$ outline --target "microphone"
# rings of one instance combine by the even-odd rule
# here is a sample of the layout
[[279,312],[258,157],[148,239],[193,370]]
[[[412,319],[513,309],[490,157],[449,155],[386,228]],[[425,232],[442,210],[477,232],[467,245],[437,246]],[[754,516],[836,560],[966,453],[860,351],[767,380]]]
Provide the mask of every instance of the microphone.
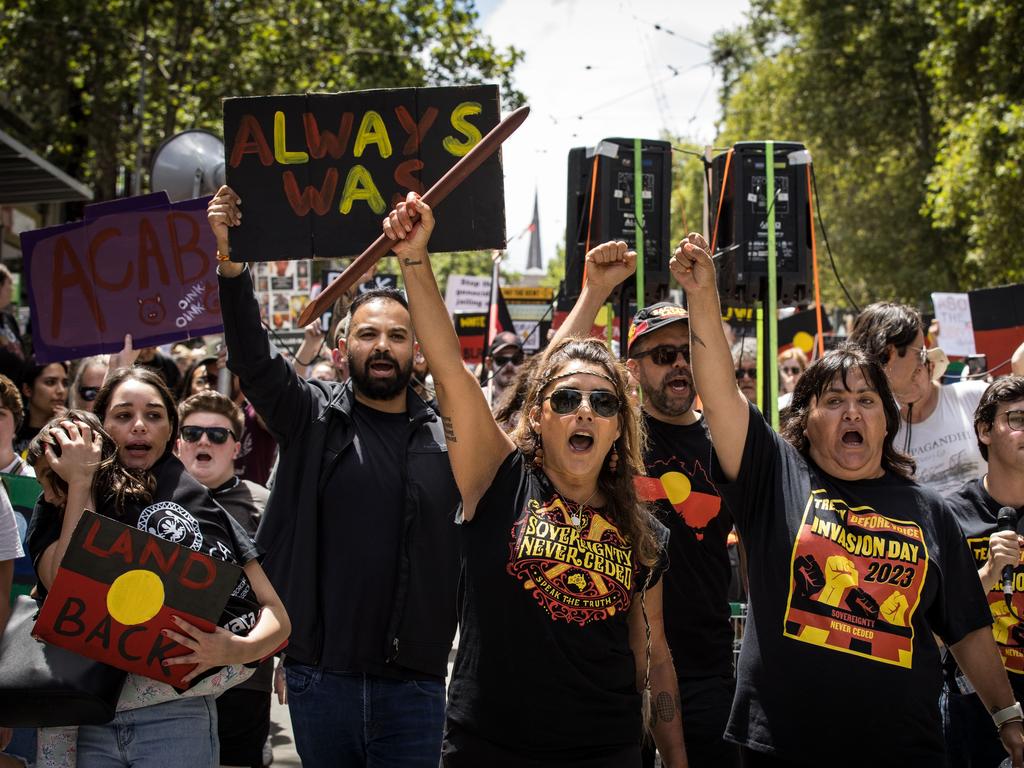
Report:
[[[1015,508],[1008,506],[1004,506],[999,511],[997,517],[997,531],[1011,531],[1016,532],[1018,515]],[[1002,582],[1004,595],[1007,605],[1009,605],[1014,591],[1013,583],[1014,579],[1015,564],[1005,565],[1002,572]]]

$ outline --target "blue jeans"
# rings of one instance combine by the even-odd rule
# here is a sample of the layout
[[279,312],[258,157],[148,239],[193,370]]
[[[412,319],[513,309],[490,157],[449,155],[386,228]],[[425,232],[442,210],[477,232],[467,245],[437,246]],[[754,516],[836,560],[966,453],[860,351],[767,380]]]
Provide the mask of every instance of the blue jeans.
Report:
[[81,726],[78,736],[78,765],[84,768],[170,768],[197,768],[216,767],[219,763],[216,708],[213,696],[201,696],[181,699],[118,713],[110,723],[98,726]]
[[438,768],[445,709],[445,691],[443,683],[427,681],[403,681],[362,674],[337,673],[297,664],[286,666],[288,702],[298,754],[304,768],[332,768],[336,766],[376,768]]

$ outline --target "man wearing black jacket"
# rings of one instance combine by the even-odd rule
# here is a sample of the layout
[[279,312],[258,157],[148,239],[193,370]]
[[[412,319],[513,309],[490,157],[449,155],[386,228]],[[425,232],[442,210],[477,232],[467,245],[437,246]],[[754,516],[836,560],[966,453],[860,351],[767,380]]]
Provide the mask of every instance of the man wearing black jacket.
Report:
[[[404,296],[393,290],[376,290],[360,296],[350,308],[348,330],[338,349],[348,358],[351,378],[347,383],[302,380],[276,351],[262,326],[250,274],[241,263],[220,262],[220,297],[231,370],[239,376],[243,391],[280,445],[277,478],[256,540],[266,553],[263,566],[288,608],[294,629],[287,650],[288,697],[297,747],[303,766],[437,766],[445,704],[444,679],[456,623],[457,543],[453,520],[458,498],[439,419],[409,387],[414,349],[413,331]],[[240,223],[239,197],[223,186],[208,206],[208,216],[221,259],[228,250],[228,227]]]

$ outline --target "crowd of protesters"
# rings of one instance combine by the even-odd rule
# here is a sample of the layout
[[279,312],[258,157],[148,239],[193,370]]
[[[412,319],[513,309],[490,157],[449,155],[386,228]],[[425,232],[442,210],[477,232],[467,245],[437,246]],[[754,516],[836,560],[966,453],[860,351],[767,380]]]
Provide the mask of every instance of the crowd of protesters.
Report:
[[[413,193],[383,220],[406,287],[348,295],[328,332],[311,324],[293,355],[275,345],[264,327],[248,267],[222,257],[218,268],[224,342],[197,341],[107,355],[36,365],[7,306],[0,308],[0,472],[35,476],[43,489],[29,520],[0,492],[0,589],[9,588],[17,562],[29,562],[33,595],[45,600],[79,518],[89,509],[166,538],[152,510],[172,515],[209,550],[245,571],[214,633],[181,622],[167,635],[191,652],[168,663],[190,665],[188,693],[129,674],[113,721],[102,726],[0,730],[0,766],[268,766],[272,690],[289,708],[297,751],[305,766],[512,766],[551,767],[898,765],[1024,766],[1024,621],[1023,536],[1001,524],[1000,509],[1024,510],[1024,374],[945,385],[920,313],[908,306],[880,301],[858,314],[845,344],[818,357],[793,346],[778,355],[780,428],[774,432],[760,410],[756,339],[732,337],[722,320],[714,264],[700,235],[686,236],[669,263],[688,305],[661,302],[638,310],[622,343],[624,363],[588,332],[613,291],[636,271],[636,255],[622,242],[602,243],[587,254],[587,279],[574,307],[542,352],[529,356],[516,333],[497,333],[477,368],[465,365],[427,253],[434,213]],[[220,258],[242,213],[237,194],[223,186],[207,209]],[[748,607],[739,660],[730,602],[740,592]],[[0,304],[10,304],[10,274],[0,267]]]

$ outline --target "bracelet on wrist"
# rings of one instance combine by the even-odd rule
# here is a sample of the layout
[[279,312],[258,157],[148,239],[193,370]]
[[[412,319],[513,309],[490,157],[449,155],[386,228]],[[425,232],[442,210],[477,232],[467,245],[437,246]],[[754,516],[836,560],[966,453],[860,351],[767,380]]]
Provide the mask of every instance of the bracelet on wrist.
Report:
[[999,710],[992,713],[993,721],[997,729],[1001,729],[1004,725],[1014,722],[1024,722],[1024,712],[1019,702],[1015,702],[1010,706]]

